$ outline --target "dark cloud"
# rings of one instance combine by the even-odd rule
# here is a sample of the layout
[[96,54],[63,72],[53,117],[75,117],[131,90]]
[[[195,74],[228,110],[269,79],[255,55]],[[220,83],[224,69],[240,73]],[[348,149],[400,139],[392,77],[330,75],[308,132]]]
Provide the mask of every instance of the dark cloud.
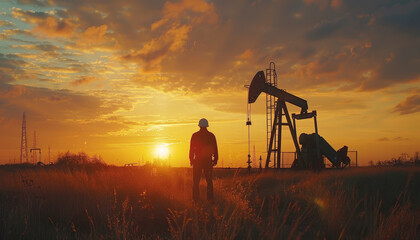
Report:
[[394,107],[393,112],[396,112],[402,115],[416,113],[416,112],[420,112],[420,92],[419,90],[415,90],[404,100],[398,104]]
[[316,54],[317,51],[316,50],[314,47],[309,46],[302,50],[300,57],[303,59],[305,59],[312,56]]
[[392,140],[399,141],[405,141],[409,140],[409,138],[403,137],[396,137]]
[[338,20],[328,21],[322,22],[313,27],[313,29],[312,29],[306,33],[306,38],[309,40],[318,40],[323,39],[329,37],[335,32],[339,30],[341,28],[346,24],[346,20],[344,19],[340,19]]
[[15,6],[12,10],[12,16],[23,21],[28,22],[36,22],[44,20],[48,17],[51,16],[49,13],[45,12],[40,12],[29,10],[23,10],[19,8],[15,8]]
[[378,18],[378,23],[387,26],[392,26],[397,31],[407,33],[412,35],[419,36],[420,34],[420,2],[416,1],[413,1],[406,4],[396,4],[382,15]]
[[54,45],[50,44],[39,44],[34,47],[34,49],[36,49],[42,51],[49,52],[59,50],[60,48]]
[[29,4],[39,6],[47,6],[52,4],[54,2],[51,0],[18,0],[16,1],[20,4]]
[[55,51],[60,50],[60,47],[51,44],[43,43],[42,44],[38,44],[22,45],[14,45],[11,47],[18,48],[29,50],[37,50],[45,52],[51,52]]
[[12,82],[16,80],[21,76],[25,74],[24,66],[28,64],[21,58],[15,55],[11,54],[4,54],[0,53],[0,82],[6,83],[7,82]]
[[[62,8],[54,14],[13,9],[18,18],[35,19],[35,24],[44,26],[37,19],[45,19],[54,16],[56,22],[67,20],[76,34],[87,33],[91,35],[83,42],[81,36],[78,44],[73,44],[74,48],[92,48],[89,38],[108,43],[102,46],[116,55],[119,61],[137,63],[139,73],[134,75],[132,80],[140,86],[149,86],[167,91],[184,91],[192,93],[207,91],[236,90],[248,83],[256,72],[265,68],[271,60],[277,63],[278,75],[284,89],[327,88],[343,91],[351,90],[370,91],[418,81],[420,72],[417,66],[419,59],[418,41],[420,8],[418,1],[377,0],[373,1],[300,1],[288,0],[264,2],[254,1],[226,1],[218,0],[210,2],[202,0],[180,1],[138,1],[134,0],[106,1],[95,0],[87,2],[80,0],[70,1],[56,0],[53,6]],[[27,1],[32,4],[42,4],[53,3],[48,1]],[[252,57],[240,58],[245,51],[252,52]]]
[[402,136],[393,138],[383,137],[376,140],[378,141],[384,142],[393,141],[405,141],[409,140],[409,139],[405,137],[401,137]]
[[413,80],[418,80],[420,76],[419,66],[420,60],[420,48],[412,48],[412,46],[406,46],[399,49],[399,51],[392,55],[381,67],[379,71],[379,78],[385,81],[399,82],[403,82]]

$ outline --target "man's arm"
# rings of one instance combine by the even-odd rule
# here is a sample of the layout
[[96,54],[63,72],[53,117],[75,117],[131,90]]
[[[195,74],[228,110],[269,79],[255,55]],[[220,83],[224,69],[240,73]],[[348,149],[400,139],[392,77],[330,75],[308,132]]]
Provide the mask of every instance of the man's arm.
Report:
[[216,165],[218,160],[218,151],[217,142],[215,137],[213,133],[213,148],[214,160],[213,165]]
[[192,135],[190,142],[190,149],[189,153],[190,165],[192,166],[194,162],[195,152],[195,144],[194,135]]

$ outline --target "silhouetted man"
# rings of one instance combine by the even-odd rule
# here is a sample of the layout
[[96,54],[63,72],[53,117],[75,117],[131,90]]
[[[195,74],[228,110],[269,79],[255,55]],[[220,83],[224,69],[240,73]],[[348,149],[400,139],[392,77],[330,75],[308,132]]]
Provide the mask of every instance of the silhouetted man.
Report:
[[193,167],[193,200],[198,202],[199,198],[199,184],[202,172],[204,171],[205,176],[207,184],[207,197],[208,201],[213,201],[213,187],[212,176],[213,166],[217,165],[218,157],[218,152],[216,139],[213,133],[210,132],[206,129],[209,125],[207,120],[203,118],[199,122],[198,126],[200,127],[200,130],[192,135],[190,146],[190,150],[189,155],[190,163]]

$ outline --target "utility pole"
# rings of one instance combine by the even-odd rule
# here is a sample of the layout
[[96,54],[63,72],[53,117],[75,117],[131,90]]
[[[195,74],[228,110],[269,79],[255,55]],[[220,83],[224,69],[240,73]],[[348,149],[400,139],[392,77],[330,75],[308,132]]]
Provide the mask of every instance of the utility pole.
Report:
[[[33,149],[34,149],[38,148],[36,146],[36,131],[34,131],[34,138],[33,145]],[[37,163],[37,157],[34,151],[33,156],[33,162],[34,164]]]
[[253,146],[253,156],[252,161],[253,163],[253,167],[256,167],[257,161],[256,157],[255,144]]
[[[248,156],[247,164],[248,164],[247,168],[249,172],[251,169],[251,163],[252,163],[251,159],[251,155],[250,150],[251,152],[250,132],[250,126],[252,125],[251,120],[251,106],[249,102],[247,105],[247,118],[246,125],[248,129]],[[249,85],[245,85],[244,87],[249,89],[250,86]]]

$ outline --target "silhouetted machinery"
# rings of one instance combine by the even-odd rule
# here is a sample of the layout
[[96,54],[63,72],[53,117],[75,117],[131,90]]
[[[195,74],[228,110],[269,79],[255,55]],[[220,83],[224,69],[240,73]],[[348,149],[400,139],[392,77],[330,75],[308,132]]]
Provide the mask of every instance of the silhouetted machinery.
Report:
[[[308,106],[307,101],[278,88],[266,81],[264,71],[259,71],[254,77],[249,87],[248,98],[248,104],[254,103],[262,92],[275,97],[275,108],[274,117],[272,121],[269,141],[265,166],[268,169],[271,159],[271,155],[275,156],[274,161],[274,168],[280,168],[281,144],[281,138],[282,126],[288,126],[293,140],[296,151],[296,158],[292,164],[292,168],[306,169],[311,168],[316,169],[325,167],[323,157],[326,157],[331,163],[333,168],[343,168],[350,164],[350,159],[347,155],[348,147],[344,146],[336,152],[325,139],[319,136],[316,117],[317,115],[316,111],[308,112]],[[309,134],[302,133],[299,137],[299,142],[302,148],[300,148],[297,140],[296,125],[296,120],[307,119],[314,118],[315,133]],[[300,114],[293,114],[291,119],[286,104],[286,102],[301,108]],[[283,115],[286,121],[283,123]],[[248,120],[247,125],[252,124]],[[269,65],[271,70],[272,64]]]

